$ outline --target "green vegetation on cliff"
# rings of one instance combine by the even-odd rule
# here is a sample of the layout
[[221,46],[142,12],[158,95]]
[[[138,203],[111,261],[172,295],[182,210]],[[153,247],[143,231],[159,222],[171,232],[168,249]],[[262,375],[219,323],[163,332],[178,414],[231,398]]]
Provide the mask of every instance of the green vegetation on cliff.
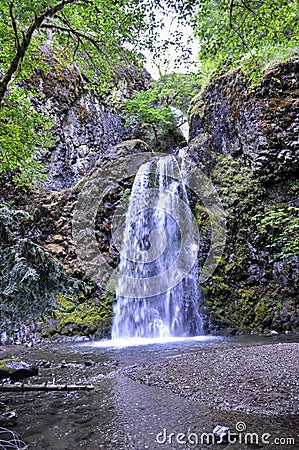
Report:
[[[195,74],[178,74],[172,73],[161,77],[158,81],[152,81],[150,88],[146,90],[134,91],[132,97],[124,101],[123,108],[123,113],[126,118],[129,125],[137,127],[141,130],[145,128],[149,130],[149,134],[153,135],[155,139],[149,139],[149,143],[153,149],[161,151],[169,151],[169,148],[163,148],[163,141],[167,146],[167,136],[170,132],[174,135],[179,133],[177,128],[185,122],[190,101],[199,89],[198,76]],[[182,144],[186,144],[182,136],[181,136]]]
[[33,222],[33,218],[26,212],[22,210],[16,210],[3,203],[0,207],[0,269],[1,273],[0,284],[0,317],[1,329],[12,331],[18,328],[19,324],[49,317],[59,306],[57,295],[67,295],[88,297],[88,292],[92,289],[87,284],[68,275],[52,256],[22,234]]
[[199,5],[194,21],[195,33],[199,40],[199,58],[206,66],[221,68],[222,64],[231,65],[238,64],[242,58],[248,59],[252,64],[264,59],[268,60],[278,53],[282,55],[290,50],[298,47],[299,26],[298,1],[294,0],[265,0],[261,1],[251,0],[203,0]]
[[[299,279],[296,275],[296,259],[299,253],[299,241],[298,208],[294,206],[294,199],[299,199],[299,185],[295,175],[280,183],[280,193],[276,194],[264,185],[265,177],[254,173],[244,158],[237,157],[233,159],[217,154],[211,178],[217,188],[227,213],[227,242],[225,252],[214,274],[203,287],[203,291],[208,322],[213,325],[222,329],[263,331],[271,329],[278,331],[296,329],[298,325],[295,312],[297,307],[296,292],[299,288]],[[208,218],[203,223],[201,214],[198,220],[203,231],[208,224]],[[269,196],[273,198],[269,202]]]

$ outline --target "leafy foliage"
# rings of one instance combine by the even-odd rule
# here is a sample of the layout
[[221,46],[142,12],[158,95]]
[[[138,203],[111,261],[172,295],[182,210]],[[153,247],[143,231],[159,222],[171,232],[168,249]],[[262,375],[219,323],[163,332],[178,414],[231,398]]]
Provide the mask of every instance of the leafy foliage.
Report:
[[150,90],[135,92],[131,99],[127,99],[124,103],[124,107],[125,115],[131,123],[137,120],[142,122],[146,126],[158,123],[163,123],[168,124],[172,122],[173,116],[171,111],[168,105],[161,104],[160,99],[161,99],[160,94],[155,88]]
[[67,276],[53,258],[40,247],[28,239],[18,236],[22,226],[31,222],[32,218],[27,212],[20,210],[14,210],[3,203],[0,207],[0,269],[1,273],[0,286],[0,322],[6,329],[13,329],[20,323],[44,317],[48,315],[57,308],[56,296],[61,293],[83,292],[85,288],[84,283]]
[[46,119],[34,109],[30,102],[29,92],[20,87],[16,89],[11,89],[9,96],[0,109],[0,157],[1,161],[0,168],[0,174],[8,171],[12,171],[12,179],[17,182],[19,186],[25,186],[35,181],[41,182],[46,177],[42,166],[37,159],[41,152],[51,144],[51,137],[49,131],[52,122]]
[[271,252],[274,252],[274,259],[281,259],[296,256],[299,254],[299,208],[286,204],[282,207],[273,208],[265,212],[264,216],[259,215],[252,217],[252,221],[256,223],[258,229],[265,237],[267,245]]
[[186,121],[186,116],[191,99],[199,89],[198,79],[195,74],[178,74],[172,73],[162,77],[157,81],[152,81],[152,87],[145,91],[136,91],[131,98],[125,101],[123,107],[124,114],[129,124],[137,124],[141,126],[151,127],[156,133],[158,128],[164,125],[180,125]]
[[257,2],[256,0],[205,0],[199,4],[198,11],[194,20],[195,33],[199,40],[200,48],[199,56],[201,61],[211,67],[220,67],[225,62],[231,64],[239,62],[241,58],[246,57],[251,63],[271,57],[277,51],[284,51],[298,46],[299,27],[298,12],[298,2],[294,0],[265,0]]

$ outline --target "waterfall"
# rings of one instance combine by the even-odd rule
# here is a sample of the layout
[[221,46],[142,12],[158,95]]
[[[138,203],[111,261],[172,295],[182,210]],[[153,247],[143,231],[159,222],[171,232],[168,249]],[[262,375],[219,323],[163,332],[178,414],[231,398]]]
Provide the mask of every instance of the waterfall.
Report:
[[155,159],[142,165],[136,175],[129,201],[124,227],[119,269],[119,276],[116,289],[117,299],[114,309],[114,318],[112,330],[112,339],[127,338],[187,337],[202,334],[202,320],[198,310],[200,299],[197,258],[198,250],[198,227],[190,209],[185,181],[184,164],[179,165],[178,160],[175,156],[169,155]]

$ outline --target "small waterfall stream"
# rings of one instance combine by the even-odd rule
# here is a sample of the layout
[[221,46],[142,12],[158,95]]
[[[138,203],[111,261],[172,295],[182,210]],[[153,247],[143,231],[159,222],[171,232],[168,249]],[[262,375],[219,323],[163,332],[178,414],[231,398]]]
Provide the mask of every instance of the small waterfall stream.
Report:
[[197,261],[198,245],[198,230],[196,222],[190,210],[187,192],[185,184],[184,164],[179,165],[177,158],[171,154],[143,164],[136,175],[129,202],[125,223],[119,269],[120,275],[117,284],[117,300],[114,310],[114,319],[112,331],[112,339],[125,338],[143,338],[188,337],[202,334],[202,320],[198,310],[200,295],[198,284],[198,265]]

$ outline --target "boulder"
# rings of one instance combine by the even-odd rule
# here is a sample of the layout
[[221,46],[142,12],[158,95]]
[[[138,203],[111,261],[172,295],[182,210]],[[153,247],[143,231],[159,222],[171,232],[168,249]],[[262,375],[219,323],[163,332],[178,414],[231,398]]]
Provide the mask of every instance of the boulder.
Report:
[[23,361],[11,359],[7,359],[3,360],[0,360],[0,379],[5,379],[9,378],[12,381],[18,381],[25,378],[38,375],[38,371],[37,367],[29,364]]

